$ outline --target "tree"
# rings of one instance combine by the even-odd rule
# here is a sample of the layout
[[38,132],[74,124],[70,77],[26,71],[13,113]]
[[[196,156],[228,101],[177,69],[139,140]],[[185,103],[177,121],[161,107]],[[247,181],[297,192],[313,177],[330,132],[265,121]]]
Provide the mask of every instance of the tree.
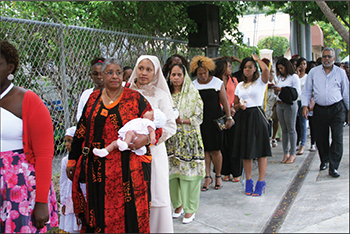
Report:
[[0,12],[2,16],[32,19],[44,19],[55,23],[72,24],[77,24],[84,26],[110,27],[131,30],[134,32],[142,34],[150,34],[169,37],[176,39],[187,40],[189,32],[197,32],[197,25],[189,16],[187,10],[188,6],[206,3],[218,5],[220,10],[220,25],[221,35],[229,34],[235,38],[238,42],[242,42],[242,35],[238,31],[238,17],[242,15],[248,4],[244,1],[157,1],[64,1],[60,2],[52,1],[2,1],[0,4],[1,7]]
[[[279,11],[290,14],[291,20],[298,20],[302,24],[308,23],[312,25],[315,22],[321,22],[330,23],[333,25],[337,25],[333,27],[339,35],[341,35],[342,39],[349,45],[349,24],[348,20],[350,3],[346,4],[346,1],[327,1],[329,2],[321,1],[261,1],[252,3],[251,1],[250,6],[252,7],[257,6],[258,9],[262,9],[266,6],[270,6],[270,10],[266,14],[268,15],[277,13]],[[325,11],[327,9],[326,14],[321,8],[320,12],[320,4]],[[340,22],[344,23],[344,27],[342,27]]]
[[347,43],[348,45],[349,43],[349,33],[346,29],[337,18],[336,16],[328,6],[326,2],[324,1],[316,1],[317,4],[320,8],[329,21],[333,26],[334,28]]
[[324,44],[326,47],[330,47],[336,49],[341,49],[340,56],[343,57],[349,55],[349,51],[348,46],[345,40],[342,39],[342,38],[337,32],[334,28],[331,23],[328,23],[320,21],[321,22],[317,22],[317,24],[321,29],[322,27],[324,38]]
[[273,56],[274,58],[278,57],[283,56],[288,49],[289,47],[289,42],[287,38],[286,37],[278,36],[269,36],[271,37],[266,37],[259,40],[258,45],[257,45],[259,49],[269,49],[273,50]]

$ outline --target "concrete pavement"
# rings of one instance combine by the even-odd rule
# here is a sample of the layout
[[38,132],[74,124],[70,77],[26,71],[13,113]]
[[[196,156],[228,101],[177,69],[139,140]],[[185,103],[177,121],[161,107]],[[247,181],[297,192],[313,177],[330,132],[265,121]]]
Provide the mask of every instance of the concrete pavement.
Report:
[[[243,191],[242,183],[224,182],[224,187],[220,190],[213,189],[215,181],[207,192],[201,192],[199,208],[194,221],[189,224],[182,224],[182,217],[174,220],[174,233],[259,233],[263,232],[296,233],[349,233],[349,127],[344,127],[344,154],[338,172],[342,175],[338,178],[333,178],[328,175],[328,170],[319,171],[320,162],[318,152],[314,153],[310,152],[310,137],[306,143],[306,149],[303,155],[298,156],[294,164],[280,164],[283,157],[282,145],[280,141],[278,146],[272,149],[273,156],[268,158],[268,165],[265,179],[267,183],[266,193],[259,197],[246,196]],[[255,183],[258,178],[258,170],[255,165],[252,177]],[[276,222],[271,230],[272,221]]]

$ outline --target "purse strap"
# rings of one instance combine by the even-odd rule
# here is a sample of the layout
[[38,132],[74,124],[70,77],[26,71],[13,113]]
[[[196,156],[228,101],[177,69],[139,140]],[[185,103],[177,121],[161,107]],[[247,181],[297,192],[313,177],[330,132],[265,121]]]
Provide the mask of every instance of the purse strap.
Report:
[[90,126],[92,117],[94,110],[95,109],[101,95],[103,89],[101,89],[99,94],[94,103],[90,112],[89,118],[87,120],[86,130],[85,145],[83,148],[82,152],[84,156],[86,156],[88,155],[90,151],[89,144]]
[[266,117],[262,112],[260,108],[255,102],[254,100],[250,95],[247,89],[246,90],[246,91],[248,95],[252,100],[257,107],[259,111],[267,123],[268,125],[269,123]]

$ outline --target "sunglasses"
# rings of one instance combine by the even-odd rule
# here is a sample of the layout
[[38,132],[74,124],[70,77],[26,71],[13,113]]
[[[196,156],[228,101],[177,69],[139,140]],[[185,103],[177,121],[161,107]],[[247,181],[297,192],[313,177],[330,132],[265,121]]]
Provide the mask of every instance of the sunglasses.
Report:
[[332,58],[334,56],[330,55],[322,55],[323,58]]

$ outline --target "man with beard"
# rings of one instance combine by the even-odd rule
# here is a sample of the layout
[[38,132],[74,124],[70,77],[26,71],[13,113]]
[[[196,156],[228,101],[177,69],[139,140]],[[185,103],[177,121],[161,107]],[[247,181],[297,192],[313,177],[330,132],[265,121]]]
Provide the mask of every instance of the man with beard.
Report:
[[[320,170],[324,170],[327,169],[327,163],[329,163],[329,175],[333,177],[339,177],[340,175],[337,170],[339,166],[343,153],[343,125],[347,114],[349,117],[349,81],[344,70],[334,65],[335,55],[335,51],[331,48],[327,47],[322,50],[322,65],[316,67],[310,70],[302,92],[302,97],[303,115],[306,120],[309,112],[308,105],[312,95],[313,94],[315,105],[313,112],[314,129],[316,138],[316,143],[319,153],[321,163],[320,166]],[[331,130],[331,135],[332,141],[330,145],[329,141],[329,127]]]

